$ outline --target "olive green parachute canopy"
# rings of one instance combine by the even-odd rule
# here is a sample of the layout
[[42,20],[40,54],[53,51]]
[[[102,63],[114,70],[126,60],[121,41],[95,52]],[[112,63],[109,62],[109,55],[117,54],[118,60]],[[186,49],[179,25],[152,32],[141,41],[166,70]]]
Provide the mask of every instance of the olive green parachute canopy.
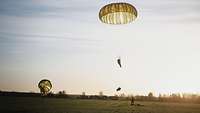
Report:
[[136,8],[132,5],[128,3],[125,3],[121,2],[119,3],[113,3],[106,5],[100,9],[99,15],[99,19],[104,23],[109,24],[125,24],[129,23],[133,21],[137,18],[137,12]]
[[51,82],[48,80],[46,79],[44,79],[40,81],[38,85],[38,86],[40,90],[41,94],[45,95],[51,90],[52,86]]

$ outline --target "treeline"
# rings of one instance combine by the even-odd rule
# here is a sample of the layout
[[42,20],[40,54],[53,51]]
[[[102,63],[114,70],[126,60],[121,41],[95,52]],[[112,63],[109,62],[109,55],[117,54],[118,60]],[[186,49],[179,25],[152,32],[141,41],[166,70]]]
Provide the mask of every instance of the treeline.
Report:
[[177,93],[173,93],[169,95],[164,95],[166,94],[162,95],[160,94],[158,98],[159,101],[164,102],[181,102],[196,103],[200,103],[200,95],[195,94],[183,93],[184,94]]
[[100,95],[80,95],[66,94],[65,91],[60,91],[57,93],[53,93],[51,92],[46,95],[45,96],[39,93],[29,92],[12,92],[0,91],[0,96],[4,96],[17,97],[36,97],[51,98],[62,98],[77,99],[101,99],[103,100],[108,99],[115,100],[120,99],[116,96],[112,96]]
[[[166,102],[177,102],[184,103],[182,102],[189,103],[199,103],[200,105],[200,95],[187,93],[174,93],[166,95],[167,94],[159,94],[159,96],[157,97],[153,95],[154,94],[150,92],[148,95],[149,96],[142,96],[140,95],[134,96],[135,100],[142,101],[151,101]],[[131,97],[129,96],[128,96],[129,98]]]
[[81,95],[76,95],[68,94],[67,95],[65,91],[59,91],[58,93],[54,93],[50,92],[50,93],[44,96],[43,97],[40,93],[24,92],[10,92],[0,91],[0,96],[6,96],[23,97],[36,97],[53,98],[61,98],[78,99],[93,99],[110,100],[129,100],[133,97],[135,101],[149,101],[166,102],[177,102],[194,103],[199,103],[200,105],[200,95],[194,94],[182,93],[184,94],[176,93],[178,94],[173,93],[168,95],[164,94],[159,94],[159,96],[158,97],[154,96],[152,92],[150,92],[147,96],[139,95],[134,96],[132,95],[128,95],[122,94],[113,96],[109,96],[103,95],[103,92],[100,92],[99,95],[86,95],[84,91]]

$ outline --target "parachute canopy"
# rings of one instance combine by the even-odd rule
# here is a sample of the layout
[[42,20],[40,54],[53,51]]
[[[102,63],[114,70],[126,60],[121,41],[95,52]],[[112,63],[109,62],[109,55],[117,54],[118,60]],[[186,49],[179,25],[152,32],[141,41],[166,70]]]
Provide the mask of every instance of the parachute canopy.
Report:
[[52,86],[51,82],[49,80],[45,79],[44,79],[40,81],[38,85],[39,88],[41,93],[44,95],[46,94],[51,90]]
[[119,86],[116,90],[116,91],[120,91],[121,89]]
[[137,12],[136,8],[132,5],[128,3],[120,2],[118,3],[113,3],[106,5],[100,9],[99,15],[99,19],[104,23],[111,24],[125,24],[129,23],[133,21],[137,18]]

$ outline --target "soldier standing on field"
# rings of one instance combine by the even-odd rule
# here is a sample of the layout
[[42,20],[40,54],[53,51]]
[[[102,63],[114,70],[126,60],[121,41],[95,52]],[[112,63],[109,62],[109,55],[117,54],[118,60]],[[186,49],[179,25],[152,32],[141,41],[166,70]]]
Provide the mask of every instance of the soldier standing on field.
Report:
[[132,96],[131,99],[131,106],[134,105],[135,98]]

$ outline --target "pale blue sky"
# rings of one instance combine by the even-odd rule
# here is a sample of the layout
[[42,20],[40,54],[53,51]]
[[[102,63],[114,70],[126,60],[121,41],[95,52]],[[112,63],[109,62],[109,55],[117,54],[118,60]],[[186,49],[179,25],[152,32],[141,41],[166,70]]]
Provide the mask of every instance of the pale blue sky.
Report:
[[[56,92],[60,90],[66,90],[67,93],[80,93],[84,91],[88,94],[96,94],[100,91],[110,95],[114,94],[117,87],[122,86],[122,92],[128,94],[146,94],[151,91],[155,93],[185,92],[200,93],[200,70],[200,37],[200,12],[200,0],[122,0],[133,4],[137,9],[139,15],[135,22],[125,25],[107,25],[100,22],[98,18],[98,13],[101,7],[111,2],[121,1],[119,0],[43,0],[1,0],[0,5],[0,90],[17,91],[30,91],[39,92],[37,84],[41,79],[46,78],[51,80],[54,86],[52,90]],[[117,66],[116,59],[119,55],[122,59],[123,68],[121,69]]]

